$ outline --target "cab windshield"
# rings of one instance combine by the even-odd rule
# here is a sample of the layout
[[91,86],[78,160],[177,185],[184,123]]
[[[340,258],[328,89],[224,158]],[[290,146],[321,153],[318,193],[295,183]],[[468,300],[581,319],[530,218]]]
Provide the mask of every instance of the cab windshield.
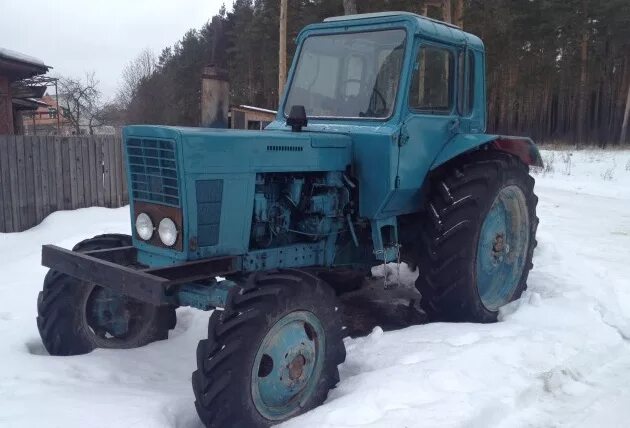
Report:
[[389,30],[315,36],[310,36],[304,41],[287,98],[284,111],[287,116],[292,106],[301,105],[305,107],[307,117],[362,118],[387,118],[392,114],[401,73],[406,34],[403,29]]

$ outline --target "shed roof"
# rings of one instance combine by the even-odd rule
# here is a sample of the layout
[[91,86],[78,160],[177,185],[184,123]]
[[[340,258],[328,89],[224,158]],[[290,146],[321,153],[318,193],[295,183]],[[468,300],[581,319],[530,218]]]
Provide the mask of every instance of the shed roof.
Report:
[[273,114],[273,115],[277,114],[277,111],[258,107],[245,105],[240,105],[238,106],[234,106],[233,109],[238,109],[254,111],[264,113]]
[[4,75],[8,77],[10,81],[18,80],[46,73],[51,67],[47,66],[43,61],[37,58],[18,52],[8,49],[0,47],[0,75]]

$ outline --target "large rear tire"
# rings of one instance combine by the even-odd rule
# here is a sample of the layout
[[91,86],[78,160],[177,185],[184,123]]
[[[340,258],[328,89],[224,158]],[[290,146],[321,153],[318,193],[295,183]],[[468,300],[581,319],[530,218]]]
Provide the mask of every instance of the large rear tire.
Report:
[[328,392],[339,380],[337,365],[346,360],[339,307],[334,291],[319,278],[299,270],[286,270],[280,272],[256,274],[241,288],[235,289],[229,297],[225,310],[213,312],[209,321],[208,339],[200,341],[197,350],[197,369],[193,374],[192,380],[198,414],[206,427],[269,427],[316,407],[326,399]]
[[[56,271],[50,270],[45,277],[43,291],[39,293],[37,324],[45,348],[52,355],[75,355],[88,353],[97,348],[110,348],[125,349],[139,347],[158,340],[167,339],[169,330],[175,327],[176,321],[175,308],[166,306],[158,307],[147,304]],[[73,251],[83,252],[92,250],[114,248],[131,245],[131,237],[126,235],[106,234],[83,241],[74,246]]]
[[533,192],[534,180],[529,174],[528,167],[514,156],[495,151],[479,151],[451,162],[437,170],[430,178],[427,196],[427,207],[420,221],[420,241],[417,249],[419,272],[416,286],[422,295],[421,305],[431,320],[439,321],[496,322],[500,307],[520,297],[526,287],[536,241],[535,237],[538,221],[536,214],[537,198]]

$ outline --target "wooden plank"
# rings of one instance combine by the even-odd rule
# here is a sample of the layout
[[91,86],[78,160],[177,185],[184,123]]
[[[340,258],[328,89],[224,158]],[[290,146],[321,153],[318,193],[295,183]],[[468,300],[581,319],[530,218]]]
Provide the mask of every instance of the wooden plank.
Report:
[[26,164],[25,157],[25,149],[24,138],[21,136],[16,136],[15,138],[17,159],[18,175],[18,193],[19,219],[20,231],[28,229],[28,207],[27,184]]
[[71,160],[71,156],[75,153],[71,148],[70,138],[63,138],[61,142],[62,176],[63,182],[63,201],[64,199],[63,209],[68,210],[73,208],[72,178],[74,174]]
[[87,158],[88,162],[87,167],[89,172],[90,192],[90,198],[89,202],[90,206],[98,206],[97,181],[98,172],[95,160],[96,142],[96,136],[92,136],[87,142],[88,156]]
[[70,178],[71,207],[71,209],[76,209],[79,207],[78,200],[77,181],[78,183],[77,174],[76,149],[76,138],[68,138],[67,141],[69,152],[69,156],[70,160],[69,164]]
[[49,168],[48,145],[48,139],[44,136],[39,138],[40,146],[39,144],[40,173],[42,196],[41,204],[42,214],[42,219],[44,218],[52,212],[50,206],[50,190],[51,182],[49,176]]
[[35,186],[35,173],[33,151],[34,143],[32,137],[24,136],[23,139],[24,143],[25,157],[27,200],[27,207],[28,217],[27,222],[29,228],[37,224],[36,202],[37,196]]
[[97,181],[97,194],[98,206],[105,206],[104,195],[104,183],[103,176],[104,172],[103,161],[103,144],[102,137],[98,136],[95,139],[95,166]]
[[116,163],[116,196],[117,206],[119,207],[123,206],[123,182],[122,178],[123,174],[123,169],[122,167],[123,163],[122,158],[121,141],[117,138],[113,138],[114,143]]
[[12,232],[13,226],[12,222],[11,207],[12,201],[10,191],[9,177],[8,152],[7,136],[0,135],[0,201],[2,201],[2,205],[0,208],[0,233]]
[[75,158],[76,174],[77,208],[81,208],[85,207],[84,192],[84,179],[82,159],[82,137],[74,137],[73,141],[75,148]]
[[34,213],[34,217],[35,219],[34,224],[39,224],[43,218],[43,212],[42,203],[43,199],[42,184],[40,166],[40,138],[37,136],[33,136],[28,138],[31,149],[31,168],[33,180],[33,190],[30,195],[34,195],[33,205],[31,209]]
[[103,163],[104,173],[103,182],[104,180],[104,206],[108,207],[112,207],[111,190],[111,165],[109,155],[109,142],[105,137],[102,142]]
[[115,154],[115,149],[114,142],[112,138],[108,137],[108,157],[110,164],[110,195],[111,207],[117,207],[117,176],[116,178],[117,172]]
[[89,150],[88,146],[90,137],[81,137],[82,159],[82,167],[84,178],[83,182],[84,188],[84,206],[88,207],[92,206],[91,197],[91,181],[92,179],[91,174],[92,170],[91,165],[89,161]]
[[13,231],[16,232],[21,231],[19,217],[20,212],[19,207],[19,179],[17,159],[17,145],[15,136],[7,136],[8,150],[9,172],[11,195],[11,207],[13,227]]
[[129,203],[129,193],[128,188],[127,171],[126,164],[127,160],[124,142],[123,142],[121,136],[117,136],[120,140],[122,156],[122,166],[123,200],[123,204],[125,205]]
[[56,173],[55,152],[55,145],[56,137],[46,137],[47,164],[48,170],[49,194],[49,208],[50,212],[54,212],[58,210],[57,191],[58,186]]
[[62,156],[62,145],[60,137],[54,137],[53,141],[54,163],[54,169],[56,200],[57,205],[56,208],[57,210],[61,210],[65,209],[64,194],[64,178]]

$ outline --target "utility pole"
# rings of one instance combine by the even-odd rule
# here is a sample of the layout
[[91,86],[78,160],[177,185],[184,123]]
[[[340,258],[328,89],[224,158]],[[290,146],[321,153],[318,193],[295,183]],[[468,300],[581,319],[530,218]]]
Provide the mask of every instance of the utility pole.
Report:
[[441,11],[441,19],[445,22],[452,23],[451,4],[451,0],[425,0],[423,8],[423,15],[428,16],[428,7],[431,6],[439,8]]
[[278,94],[279,100],[282,95],[286,83],[287,65],[287,15],[288,5],[287,7],[288,0],[281,0],[280,7],[279,44],[279,81]]
[[357,11],[356,0],[343,0],[344,14],[345,15],[350,15],[357,14]]
[[464,0],[455,0],[454,7],[454,21],[453,23],[457,26],[463,29],[464,23],[463,17],[464,13]]
[[444,21],[448,23],[452,23],[451,1],[452,0],[444,0],[442,5],[443,19]]

